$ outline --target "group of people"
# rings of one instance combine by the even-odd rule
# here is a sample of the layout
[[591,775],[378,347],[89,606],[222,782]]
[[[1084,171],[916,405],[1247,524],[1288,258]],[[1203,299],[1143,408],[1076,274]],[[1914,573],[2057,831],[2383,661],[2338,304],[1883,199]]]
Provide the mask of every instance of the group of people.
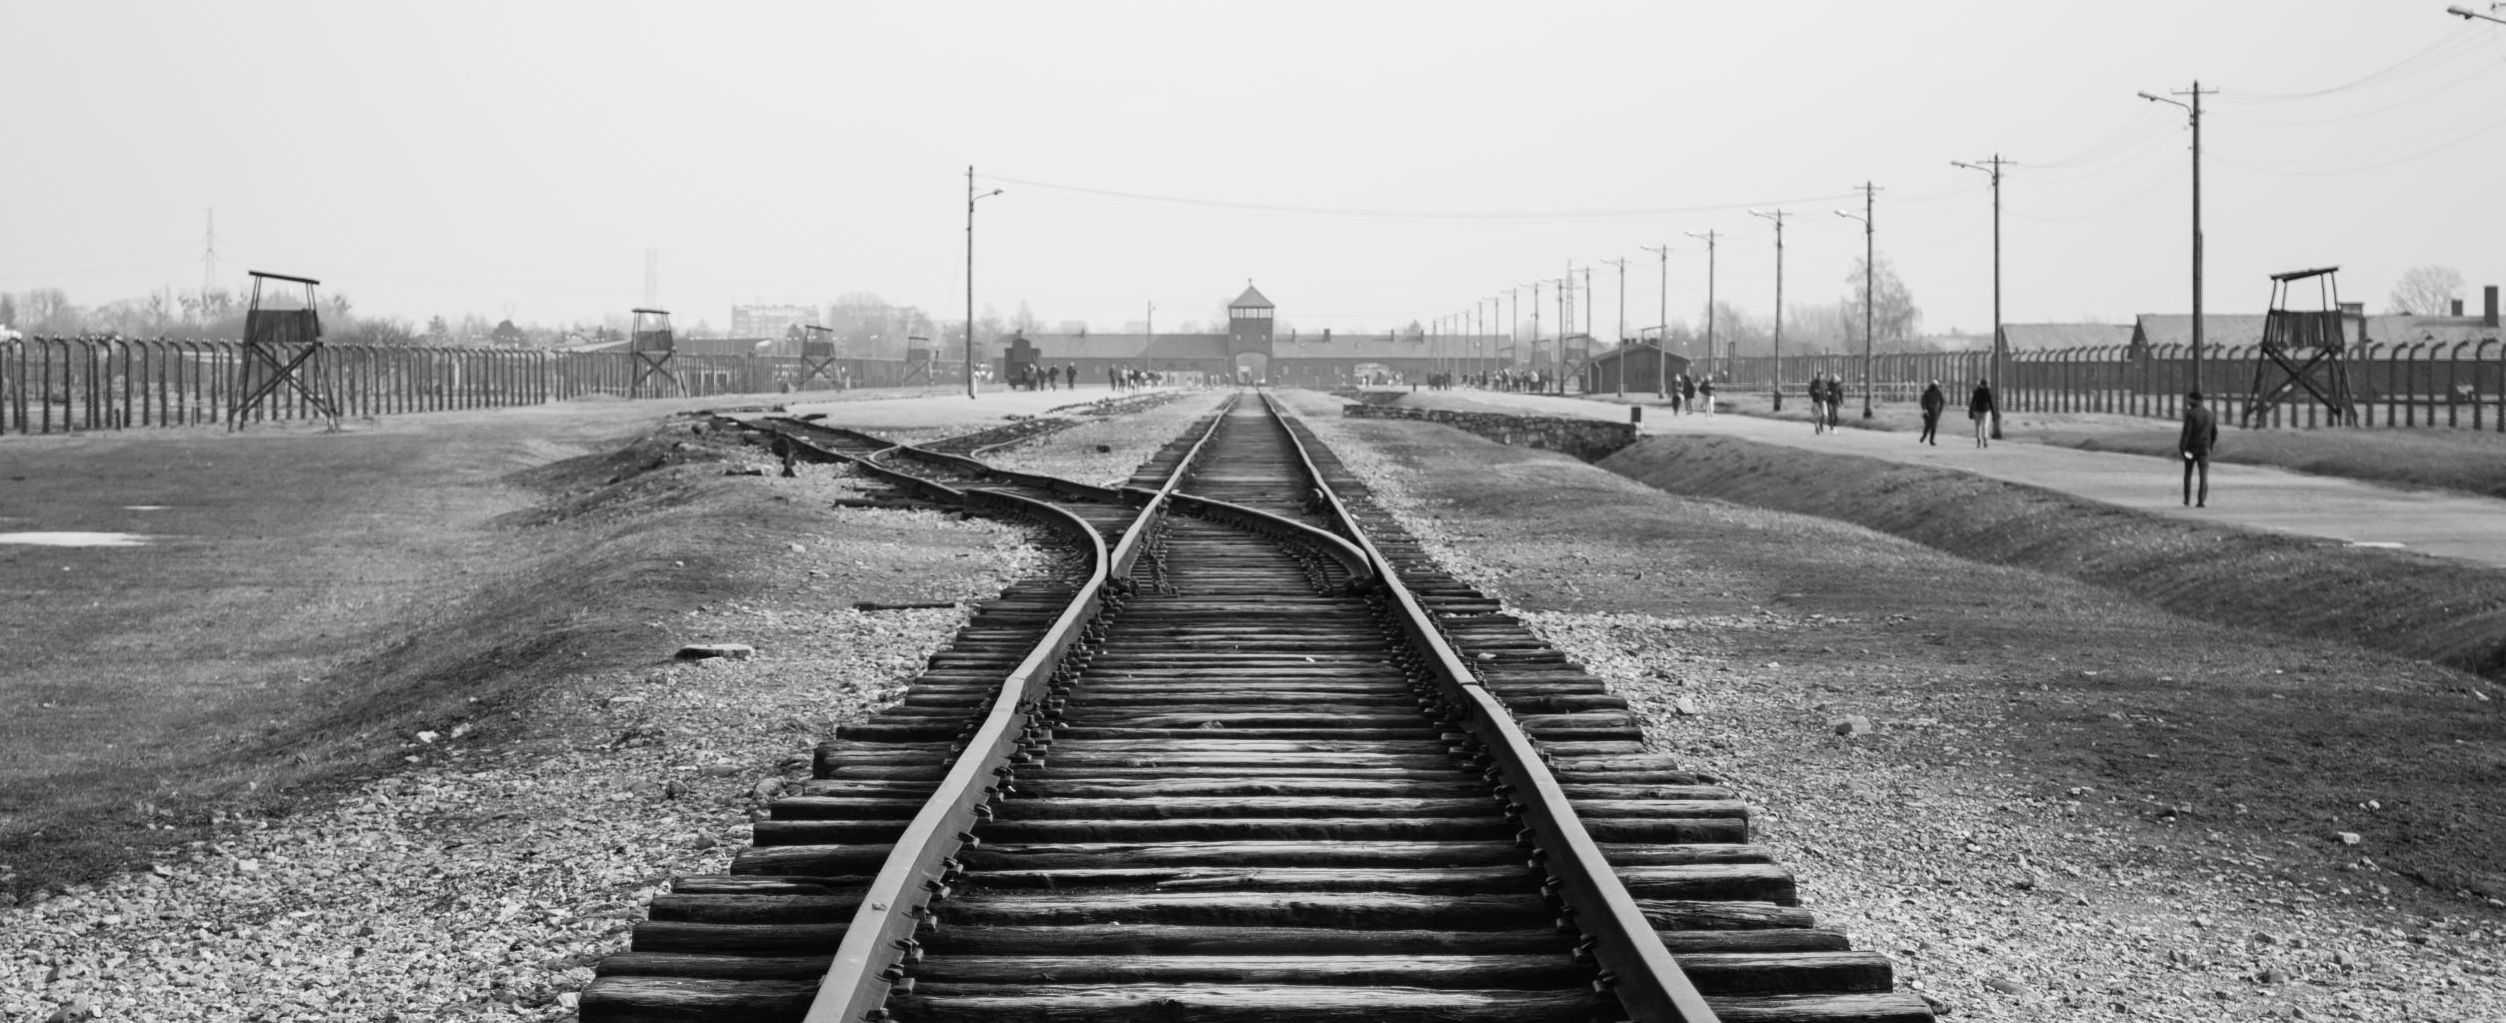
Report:
[[1014,390],[1039,390],[1076,389],[1077,371],[1075,365],[1055,366],[1040,366],[1032,362],[1020,364],[1008,383]]
[[1806,386],[1814,427],[1814,433],[1823,434],[1839,428],[1841,419],[1839,411],[1845,399],[1845,390],[1840,374],[1820,372],[1814,374]]
[[[1976,448],[1989,447],[1992,420],[1999,414],[1996,399],[1988,380],[1979,378],[1970,396],[1969,412]],[[1937,425],[1947,405],[1939,380],[1933,379],[1919,399],[1923,426],[1917,442],[1937,446]]]
[[[2217,443],[2218,430],[2215,412],[2205,405],[2203,392],[2196,390],[2187,392],[2177,449],[2184,466],[2182,503],[2187,506],[2207,508],[2209,458]],[[1976,447],[1985,449],[1989,442],[1991,420],[1998,414],[1997,402],[1988,380],[1979,379],[1970,395],[1969,410]],[[1937,425],[1947,403],[1938,380],[1932,380],[1920,398],[1923,426],[1918,442],[1937,446]]]

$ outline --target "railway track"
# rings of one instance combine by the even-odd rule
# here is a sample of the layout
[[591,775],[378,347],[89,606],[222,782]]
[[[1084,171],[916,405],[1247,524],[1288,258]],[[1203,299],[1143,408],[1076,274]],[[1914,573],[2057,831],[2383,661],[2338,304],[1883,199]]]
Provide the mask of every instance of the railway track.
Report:
[[1645,752],[1625,705],[1474,591],[1440,573],[1327,455],[1249,396],[1188,432],[1119,491],[1003,472],[970,461],[787,424],[773,427],[929,498],[1036,521],[1052,539],[1054,568],[986,603],[899,704],[818,748],[815,779],[775,803],[727,875],[680,879],[583,995],[584,1020],[1051,1021],[1221,1019],[1930,1021],[1921,999],[1891,992],[1891,968],[1798,908],[1791,876],[1747,840],[1747,809],[1726,787]]

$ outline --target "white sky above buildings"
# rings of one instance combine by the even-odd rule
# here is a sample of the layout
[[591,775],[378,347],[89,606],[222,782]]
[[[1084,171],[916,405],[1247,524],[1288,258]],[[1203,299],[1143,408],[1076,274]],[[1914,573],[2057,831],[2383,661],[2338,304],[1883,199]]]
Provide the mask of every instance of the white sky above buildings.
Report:
[[[2005,177],[2005,319],[2025,323],[2190,310],[2186,112],[2134,95],[2215,85],[2204,122],[2208,309],[2259,312],[2273,271],[2339,263],[2346,296],[2381,310],[2395,275],[2422,262],[2459,267],[2471,286],[2506,282],[2506,25],[2447,17],[2444,0],[2174,0],[1707,3],[657,3],[197,4],[12,0],[0,6],[10,118],[0,150],[0,291],[59,285],[81,304],[200,284],[203,218],[214,207],[225,284],[256,268],[319,277],[367,313],[592,320],[642,302],[645,249],[660,249],[661,300],[681,321],[726,326],[734,302],[823,303],[855,290],[962,316],[965,167],[1008,193],[980,204],[977,304],[1115,329],[1155,301],[1160,325],[1208,319],[1252,278],[1296,328],[1373,331],[1449,313],[1577,264],[1627,257],[1630,326],[1654,322],[1659,263],[1639,246],[1669,243],[1672,318],[1695,319],[1707,286],[1704,246],[1683,231],[1721,231],[1718,297],[1758,314],[1772,309],[1774,231],[1746,207],[1787,207],[1786,301],[1840,299],[1862,242],[1855,185],[1878,183],[1878,240],[1936,331],[1990,326],[1990,206],[1985,175],[1949,165],[1998,153],[2017,162]],[[1616,270],[1594,273],[1601,334],[1616,322]]]

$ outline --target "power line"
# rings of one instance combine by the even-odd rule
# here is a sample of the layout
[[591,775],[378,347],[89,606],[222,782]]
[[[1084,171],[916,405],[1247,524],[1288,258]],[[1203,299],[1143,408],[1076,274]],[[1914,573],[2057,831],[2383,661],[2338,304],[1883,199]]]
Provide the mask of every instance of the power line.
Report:
[[2323,88],[2299,92],[2279,93],[2241,90],[2234,94],[2234,101],[2256,104],[2273,104],[2320,98],[2369,87],[2385,81],[2400,81],[2441,65],[2451,58],[2483,44],[2483,40],[2450,30],[2429,45],[2384,67],[2348,81]]
[[1679,207],[1528,211],[1467,211],[1395,210],[1309,206],[1179,197],[1078,186],[1062,185],[987,174],[983,180],[1078,195],[1235,212],[1313,217],[1396,220],[1564,220],[1667,216],[1739,210],[1760,206],[1835,200],[1850,197],[1852,193]]

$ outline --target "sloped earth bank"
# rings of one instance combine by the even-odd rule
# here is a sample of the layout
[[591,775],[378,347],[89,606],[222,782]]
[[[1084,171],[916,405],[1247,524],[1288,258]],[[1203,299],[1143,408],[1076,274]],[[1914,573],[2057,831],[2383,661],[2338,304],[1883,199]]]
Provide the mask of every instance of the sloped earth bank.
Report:
[[[498,524],[513,559],[472,594],[422,615],[405,638],[326,677],[305,697],[317,707],[231,755],[334,767],[288,799],[224,801],[215,825],[185,819],[165,843],[129,849],[137,871],[98,883],[43,887],[0,915],[0,1020],[434,1020],[566,1018],[593,962],[622,946],[640,906],[674,874],[722,871],[753,809],[806,768],[811,744],[891,698],[965,618],[959,608],[865,613],[852,605],[962,600],[996,594],[1032,553],[1015,530],[927,511],[828,509],[831,499],[862,494],[855,481],[822,466],[777,479],[763,450],[683,419],[621,448],[528,471],[510,481],[539,500]],[[675,662],[679,645],[703,640],[753,644],[755,660]]]
[[[2472,675],[2335,642],[2301,639],[2172,614],[2126,592],[2047,572],[1985,564],[1841,521],[1670,494],[1555,454],[1507,448],[1431,424],[1338,419],[1335,402],[1299,396],[1311,424],[1467,579],[1504,599],[1555,644],[1627,695],[1664,751],[1744,785],[1763,835],[1800,874],[1806,903],[1900,965],[1902,980],[1966,1019],[2353,1019],[2446,1021],[2505,1019],[2506,757],[2498,734],[2506,694]],[[1779,475],[1784,452],[1701,475],[1695,486],[1833,491],[1843,507],[1894,500],[1867,468],[1818,462],[1804,479]],[[1961,503],[1943,492],[1924,515],[2066,536],[2147,530],[2142,520]]]

